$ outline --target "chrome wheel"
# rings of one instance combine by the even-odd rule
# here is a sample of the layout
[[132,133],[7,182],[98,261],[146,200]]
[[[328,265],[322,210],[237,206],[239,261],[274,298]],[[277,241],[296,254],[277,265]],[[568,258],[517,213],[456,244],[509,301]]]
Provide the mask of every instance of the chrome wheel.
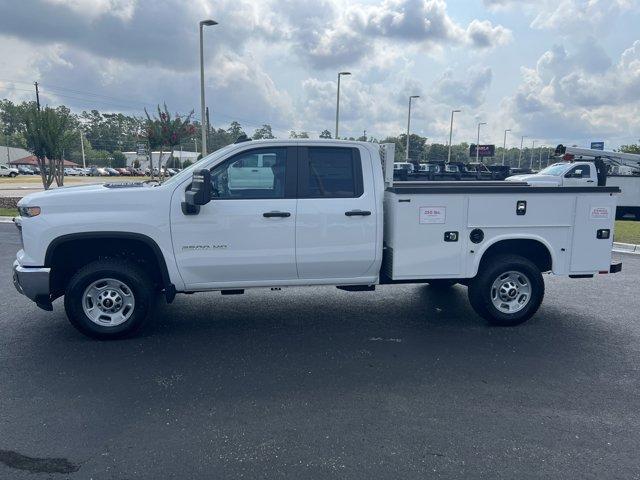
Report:
[[111,278],[104,278],[96,281],[90,284],[85,290],[82,301],[83,311],[88,318],[97,325],[110,327],[117,326],[127,321],[131,316],[135,307],[135,299],[132,290],[122,281]]
[[517,271],[510,271],[500,274],[493,283],[491,290],[491,298],[494,306],[502,313],[511,314],[515,313],[523,309],[529,302],[531,298],[532,290],[531,284],[528,277],[522,273]]

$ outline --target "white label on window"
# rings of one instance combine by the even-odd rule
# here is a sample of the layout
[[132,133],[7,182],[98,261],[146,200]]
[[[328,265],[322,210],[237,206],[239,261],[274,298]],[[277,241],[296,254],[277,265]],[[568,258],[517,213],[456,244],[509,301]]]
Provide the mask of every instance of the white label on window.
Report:
[[419,218],[420,224],[444,224],[446,219],[446,207],[419,207]]
[[610,219],[611,217],[611,207],[591,207],[591,211],[590,216],[591,219]]

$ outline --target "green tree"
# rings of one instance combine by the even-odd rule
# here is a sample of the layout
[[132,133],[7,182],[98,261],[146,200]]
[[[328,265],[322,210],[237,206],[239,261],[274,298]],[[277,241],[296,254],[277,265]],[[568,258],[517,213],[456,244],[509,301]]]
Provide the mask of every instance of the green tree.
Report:
[[622,145],[619,150],[620,152],[636,154],[640,154],[640,145],[638,144],[631,144],[627,145]]
[[40,110],[32,106],[25,114],[25,134],[28,146],[31,152],[36,156],[44,188],[48,189],[55,179],[58,186],[62,186],[64,182],[64,175],[63,154],[66,147],[70,144],[72,132],[68,129],[71,123],[68,112],[48,107]]
[[252,137],[254,140],[263,139],[274,139],[275,137],[272,132],[272,127],[268,124],[264,124],[263,126],[255,130],[255,131]]
[[[165,177],[162,169],[163,149],[170,149],[170,154],[169,158],[172,158],[176,146],[180,145],[185,139],[195,134],[195,127],[191,121],[193,114],[192,110],[188,115],[184,116],[176,114],[172,117],[168,110],[166,103],[162,111],[159,105],[157,106],[158,117],[151,117],[145,109],[145,113],[147,117],[146,130],[146,135],[151,151],[155,149],[159,149],[159,166],[161,177]],[[150,164],[151,175],[153,179],[153,163],[151,159]]]
[[326,139],[331,139],[332,137],[332,135],[330,131],[326,129],[320,133],[319,138]]
[[121,151],[117,150],[113,152],[111,165],[115,168],[123,168],[127,166],[126,164],[127,162],[126,157]]
[[227,131],[229,134],[233,139],[233,141],[237,140],[239,137],[246,134],[238,121],[233,121]]

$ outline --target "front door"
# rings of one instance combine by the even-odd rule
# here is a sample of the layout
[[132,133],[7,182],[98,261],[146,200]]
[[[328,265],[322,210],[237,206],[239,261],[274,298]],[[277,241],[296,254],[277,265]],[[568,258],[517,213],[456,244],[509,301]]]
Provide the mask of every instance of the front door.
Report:
[[212,178],[214,197],[210,203],[201,207],[198,215],[184,215],[174,201],[172,212],[172,222],[173,246],[179,270],[187,288],[215,288],[227,285],[273,283],[297,279],[295,251],[296,196],[296,147],[273,147],[246,150],[220,163],[212,169]]
[[[377,211],[371,162],[368,158],[364,162],[359,148],[310,146],[300,148],[297,219],[296,234],[296,253],[299,279],[353,279],[378,275],[371,271],[376,258],[377,246]],[[370,155],[364,149],[362,155]]]
[[597,186],[594,180],[591,179],[591,165],[578,165],[566,172],[563,182],[563,186]]

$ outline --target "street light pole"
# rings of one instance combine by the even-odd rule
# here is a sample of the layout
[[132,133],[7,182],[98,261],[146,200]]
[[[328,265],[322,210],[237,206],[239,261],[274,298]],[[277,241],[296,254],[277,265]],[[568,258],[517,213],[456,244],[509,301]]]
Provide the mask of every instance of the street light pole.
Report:
[[335,135],[335,139],[338,139],[339,129],[339,119],[340,97],[340,86],[341,76],[347,76],[352,74],[349,72],[339,72],[338,74],[337,87],[337,91],[336,112],[336,116]]
[[410,136],[410,130],[411,112],[411,108],[412,100],[414,99],[421,98],[417,95],[413,95],[409,97],[408,122],[407,125],[407,135],[406,146],[405,159],[408,163],[409,158]]
[[480,122],[478,125],[477,134],[476,153],[476,163],[480,162],[479,161],[479,151],[480,133],[480,129],[482,125],[487,125],[487,123],[485,122]]
[[518,168],[521,168],[521,163],[523,151],[523,143],[526,136],[522,136],[521,139],[521,143],[519,155],[518,164]]
[[448,152],[447,164],[449,164],[451,159],[452,143],[452,132],[453,126],[454,114],[457,113],[461,112],[461,110],[452,110],[451,114],[450,131],[449,141]]
[[542,154],[542,147],[539,147],[539,171],[541,170]]
[[201,102],[201,127],[202,157],[207,156],[207,137],[206,139],[207,127],[205,117],[205,91],[204,68],[203,38],[203,30],[204,26],[211,26],[219,24],[216,21],[209,19],[207,20],[199,21],[199,32],[200,54],[200,58]]
[[534,139],[532,142],[532,150],[530,158],[530,169],[533,170],[533,162],[535,146],[536,141]]
[[511,131],[511,129],[506,129],[504,133],[503,153],[502,163],[503,167],[505,164],[506,146],[507,133]]

